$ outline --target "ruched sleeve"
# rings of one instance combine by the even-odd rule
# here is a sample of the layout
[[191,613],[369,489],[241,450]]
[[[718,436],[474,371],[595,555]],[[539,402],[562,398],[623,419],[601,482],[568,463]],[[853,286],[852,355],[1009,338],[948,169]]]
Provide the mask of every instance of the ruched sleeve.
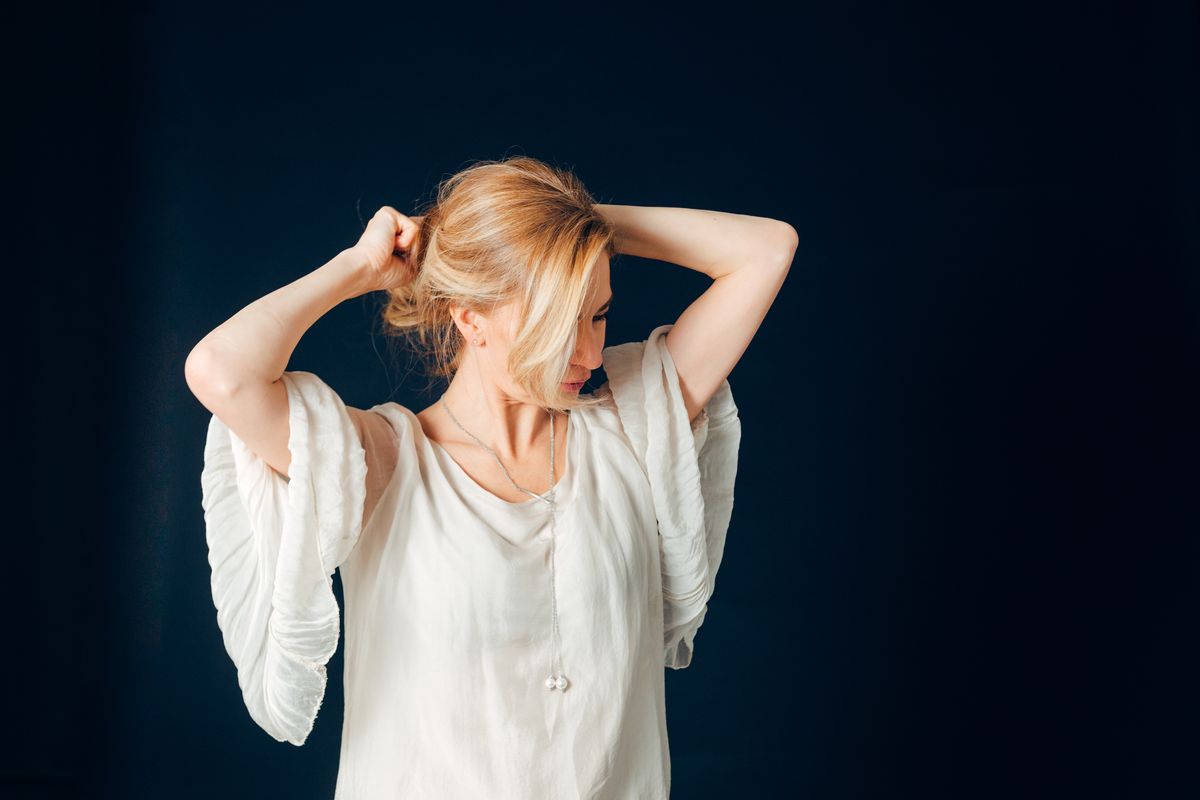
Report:
[[[332,572],[348,558],[361,533],[369,495],[377,499],[380,482],[396,461],[380,415],[348,407],[328,385],[310,372],[284,372],[282,378],[288,396],[290,464],[285,478],[256,454],[214,414],[208,428],[201,483],[213,598],[226,650],[234,662],[245,705],[254,721],[276,740],[302,746],[311,731],[326,689],[326,664],[337,647],[340,632],[339,609],[332,587]],[[376,471],[369,493],[368,464]]]
[[689,420],[675,366],[666,345],[665,335],[674,325],[656,327],[646,341],[625,343],[604,349],[604,366],[622,427],[649,479],[658,523],[664,606],[664,665],[678,670],[691,664],[695,636],[704,619],[722,557],[732,511],[741,426],[729,383],[724,380],[693,423]]

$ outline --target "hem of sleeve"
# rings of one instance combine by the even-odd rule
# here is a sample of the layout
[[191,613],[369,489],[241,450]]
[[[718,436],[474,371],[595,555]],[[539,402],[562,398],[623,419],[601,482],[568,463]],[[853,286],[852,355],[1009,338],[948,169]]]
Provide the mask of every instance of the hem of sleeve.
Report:
[[[645,342],[615,346],[606,358],[606,368],[623,425],[649,477],[658,521],[664,609],[664,665],[678,669],[690,665],[697,630],[703,622],[722,558],[732,510],[741,424],[728,380],[724,380],[693,422],[689,419],[676,370],[664,338],[673,325],[657,326]],[[613,355],[613,368],[607,366]]]
[[214,415],[210,421],[202,480],[212,591],[224,645],[235,665],[245,704],[253,720],[275,739],[299,746],[309,737],[322,703],[327,681],[326,665],[340,638],[340,613],[332,585],[332,574],[348,555],[360,535],[365,496],[366,459],[355,427],[339,397],[314,374],[287,371],[281,377],[288,391],[290,462],[286,479],[258,456]]

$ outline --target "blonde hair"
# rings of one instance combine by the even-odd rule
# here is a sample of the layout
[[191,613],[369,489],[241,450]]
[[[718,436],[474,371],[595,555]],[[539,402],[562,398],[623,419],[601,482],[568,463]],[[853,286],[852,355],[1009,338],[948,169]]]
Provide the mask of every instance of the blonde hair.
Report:
[[510,376],[537,404],[560,412],[601,402],[592,395],[572,395],[559,385],[568,371],[596,260],[603,254],[616,258],[615,226],[596,211],[594,199],[572,171],[554,167],[530,157],[515,156],[500,160],[478,161],[439,183],[435,199],[424,206],[420,231],[411,249],[418,270],[415,279],[405,287],[389,290],[381,321],[387,336],[406,338],[418,355],[424,355],[433,375],[450,379],[461,365],[466,345],[450,314],[451,304],[484,313],[515,300],[517,325],[507,365]]

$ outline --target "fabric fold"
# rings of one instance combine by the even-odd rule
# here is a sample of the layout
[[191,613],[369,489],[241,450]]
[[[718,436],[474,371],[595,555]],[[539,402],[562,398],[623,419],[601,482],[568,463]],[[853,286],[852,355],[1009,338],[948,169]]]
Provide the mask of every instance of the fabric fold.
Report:
[[274,470],[213,414],[209,425],[201,480],[213,599],[226,651],[233,660],[246,707],[254,721],[276,740],[302,746],[311,731],[325,693],[327,662],[336,649],[340,633],[339,607],[333,591],[332,574],[349,556],[360,535],[365,498],[366,458],[358,433],[341,398],[316,375],[306,372],[283,372],[282,379],[288,393],[290,462],[287,478]]
[[604,367],[623,428],[650,482],[658,522],[664,608],[664,665],[678,670],[690,665],[694,649],[694,638],[704,619],[722,558],[732,511],[741,426],[729,382],[725,379],[694,422],[689,421],[676,370],[664,338],[674,324],[656,327],[646,341],[621,344],[605,349]]

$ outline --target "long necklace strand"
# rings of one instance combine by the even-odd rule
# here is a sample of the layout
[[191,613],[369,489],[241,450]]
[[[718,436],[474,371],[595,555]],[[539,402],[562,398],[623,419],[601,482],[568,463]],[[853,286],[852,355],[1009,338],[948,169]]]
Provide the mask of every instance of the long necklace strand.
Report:
[[446,403],[443,395],[440,399],[440,403],[454,423],[465,433],[493,456],[514,488],[548,504],[551,517],[551,563],[550,572],[552,596],[552,628],[555,652],[551,665],[551,673],[545,680],[546,688],[564,690],[570,684],[561,670],[561,657],[557,613],[555,573],[556,527],[557,509],[554,465],[555,457],[555,426],[553,412],[547,409],[550,416],[551,429],[550,438],[550,487],[543,496],[517,485],[495,451],[464,427],[453,414]]

